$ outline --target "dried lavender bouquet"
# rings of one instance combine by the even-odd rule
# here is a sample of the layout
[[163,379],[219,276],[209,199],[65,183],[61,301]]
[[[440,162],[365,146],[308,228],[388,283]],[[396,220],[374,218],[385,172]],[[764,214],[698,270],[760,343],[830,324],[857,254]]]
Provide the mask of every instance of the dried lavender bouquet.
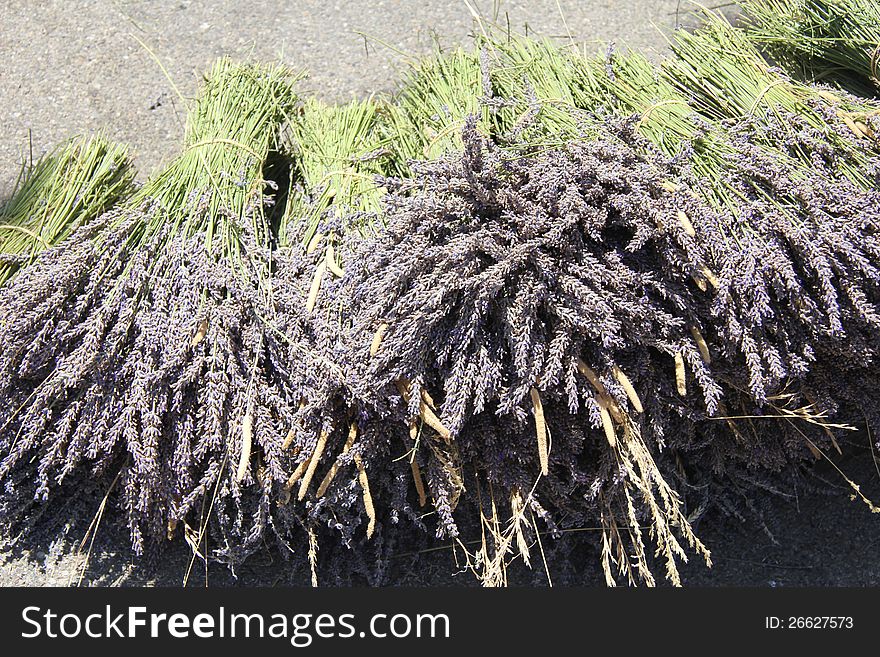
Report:
[[[878,152],[877,134],[880,128],[877,104],[842,94],[832,94],[818,87],[799,83],[785,76],[782,71],[767,64],[745,33],[733,27],[722,17],[706,10],[704,26],[694,32],[679,30],[674,33],[672,47],[675,56],[664,62],[664,72],[688,99],[694,108],[713,120],[749,118],[767,124],[763,140],[771,146],[782,142],[795,143],[804,129],[819,133],[823,142],[834,152],[834,173],[866,189],[876,189],[880,174],[871,155]],[[800,155],[808,167],[813,165],[811,149],[805,149]]]
[[[276,534],[296,557],[300,545],[314,558],[319,544],[324,559],[334,563],[321,571],[340,579],[353,571],[370,572],[368,556],[383,540],[375,535],[376,517],[370,489],[382,495],[382,478],[372,485],[366,471],[358,429],[359,405],[350,392],[350,373],[341,339],[351,324],[349,294],[343,283],[348,259],[362,237],[381,230],[383,189],[378,175],[391,171],[387,104],[370,99],[333,106],[309,98],[297,108],[285,130],[285,147],[292,162],[290,195],[278,227],[278,246],[271,255],[274,270],[270,329],[265,335],[267,356],[287,398],[295,400],[294,419],[282,445],[289,463],[289,474],[271,517]],[[369,460],[381,461],[383,454],[371,449]]]
[[[673,453],[706,449],[707,454],[692,458],[710,478],[738,481],[729,488],[753,489],[757,467],[765,478],[793,474],[822,448],[837,445],[833,433],[877,414],[861,381],[875,359],[877,339],[876,216],[877,194],[838,174],[847,156],[830,146],[824,132],[782,108],[761,121],[741,119],[722,126],[699,116],[685,98],[647,59],[637,53],[590,58],[576,49],[520,37],[494,42],[487,38],[489,70],[497,88],[522,101],[514,117],[533,116],[538,124],[538,143],[564,139],[575,122],[581,126],[596,119],[571,109],[631,115],[634,128],[647,139],[630,141],[639,151],[659,149],[678,163],[663,186],[670,190],[689,189],[716,211],[689,217],[689,208],[680,207],[679,220],[693,236],[709,268],[694,278],[713,301],[692,328],[724,392],[714,414],[691,395],[684,404],[667,408],[658,426],[665,427]],[[768,121],[788,121],[768,132],[785,136],[776,142],[766,139]],[[832,386],[821,383],[843,369],[853,374]],[[864,151],[851,134],[843,136],[851,151]],[[678,473],[680,459],[664,472]],[[846,400],[850,408],[844,411],[838,407]]]
[[[628,577],[651,579],[639,533],[628,534],[635,544],[627,548],[617,527],[654,523],[654,539],[667,561],[667,575],[676,582],[675,560],[684,553],[674,531],[705,555],[682,513],[679,500],[658,471],[653,456],[663,444],[662,429],[642,421],[683,393],[682,371],[686,363],[693,376],[691,388],[712,409],[720,392],[702,357],[691,328],[705,302],[691,277],[704,266],[677,214],[682,207],[701,212],[692,196],[665,190],[662,162],[641,156],[618,140],[576,141],[561,149],[525,156],[500,149],[479,136],[472,119],[464,134],[465,154],[418,166],[413,182],[401,181],[388,202],[388,229],[363,243],[345,273],[351,289],[353,327],[348,336],[349,385],[362,408],[364,453],[391,450],[397,478],[409,468],[414,482],[409,499],[432,503],[439,535],[459,536],[459,513],[466,526],[489,512],[488,496],[479,507],[477,489],[491,490],[492,504],[510,511],[511,527],[526,534],[533,514],[579,523],[604,522],[608,540],[607,569],[615,558]],[[513,535],[504,530],[495,555],[481,563],[506,558]]]
[[[516,127],[497,133],[496,138],[504,139],[508,148],[520,154],[564,142],[588,121],[592,122],[591,139],[602,132],[595,120],[583,116],[573,105],[573,92],[568,103],[558,103],[558,98],[566,95],[559,89],[575,83],[572,63],[548,43],[534,44],[519,38],[512,42],[496,45],[496,52],[490,57],[484,49],[484,79],[495,78],[494,89],[520,101],[513,103],[498,95],[493,99],[503,111],[502,123]],[[709,211],[686,192],[670,182],[671,177],[686,178],[682,186],[692,182],[692,178],[664,165],[654,173],[661,182],[661,193],[675,196],[666,202],[677,203],[676,225],[687,234],[697,238],[691,248],[692,265],[689,272],[694,302],[689,309],[688,337],[704,362],[710,359],[709,347],[702,334],[710,324],[709,304],[716,292],[707,288],[721,285],[728,272],[722,277],[716,276],[702,264],[700,250],[724,247],[721,251],[737,251],[726,240],[736,222],[729,214]],[[662,459],[662,475],[673,473],[680,463],[674,455],[676,450],[695,449],[711,444],[726,446],[741,432],[731,433],[732,421],[710,422],[711,430],[701,434],[695,430],[696,424],[712,413],[726,414],[729,410],[715,399],[699,399],[699,386],[688,385],[690,363],[672,356],[676,371],[674,392],[661,404],[656,404],[644,412],[643,418],[654,441],[675,447],[657,458]],[[460,496],[460,489],[464,484],[464,474],[459,465],[458,445],[447,448],[428,441],[432,458],[421,465],[412,450],[407,453],[420,504],[425,505],[426,495],[422,472],[428,474],[429,488],[441,491],[435,498],[452,500],[441,505],[441,531],[454,535],[463,521],[473,526],[460,511],[454,522],[449,510],[456,505],[466,506],[473,502],[474,494]],[[748,388],[750,382],[740,343],[736,341],[733,351],[738,358],[732,363],[721,362],[723,391],[730,397],[732,410],[740,412],[743,405],[753,413],[756,404]],[[401,432],[405,422],[397,422],[397,435],[390,436],[388,427],[379,427],[379,434],[371,440],[369,427],[364,427],[373,418],[370,412],[362,414],[359,424],[362,445],[371,445],[380,439],[383,451],[390,445],[399,450],[401,445],[419,444],[421,434],[414,425]],[[766,441],[760,447],[763,465],[774,468],[802,462],[804,455],[810,456],[809,446],[799,438],[794,446],[780,441]],[[518,459],[532,447],[528,431],[524,435],[520,428],[486,429],[483,415],[466,413],[467,422],[479,423],[480,429],[474,431],[482,436],[497,431],[508,435],[521,434],[523,442],[509,451],[512,459]],[[720,449],[714,459],[716,464],[724,457],[730,464],[730,473],[738,473],[751,466],[746,454],[755,450],[754,445],[748,448]],[[648,142],[634,138],[630,124],[618,130],[614,140],[628,144],[643,153],[654,153]],[[407,143],[413,153],[433,147],[431,135],[411,136]],[[782,404],[771,381],[757,381],[761,404],[767,402],[764,385],[771,390],[771,404]],[[682,269],[673,256],[672,266],[657,265],[651,273],[662,279],[670,269],[680,278]],[[456,99],[460,105],[466,106],[462,99],[469,98],[467,90],[454,94],[441,85],[439,97]],[[772,335],[759,345],[778,354],[769,321],[761,330]],[[670,359],[668,353],[650,364],[655,368],[669,367]],[[388,324],[381,321],[373,340],[381,344]],[[399,381],[394,381],[399,393],[411,400],[416,399]],[[447,114],[434,116],[434,122],[453,115],[463,107],[453,107]],[[696,236],[689,214],[694,217],[703,234]],[[412,514],[413,507],[404,504],[397,515]],[[564,424],[577,425],[577,420],[567,416],[558,418]],[[394,477],[399,480],[406,475],[398,464]],[[764,368],[764,363],[748,361],[757,372]],[[374,385],[371,372],[362,378],[370,386]],[[518,135],[530,137],[518,144],[511,141]],[[569,518],[596,519],[570,512]],[[506,466],[510,472],[521,468],[509,462]],[[700,128],[691,125],[690,137]],[[727,289],[738,292],[740,287],[731,285]],[[424,339],[420,332],[410,340]],[[480,132],[485,131],[487,123],[484,118]],[[731,145],[725,153],[736,154]],[[685,204],[684,198],[691,198],[691,204]],[[558,511],[563,505],[559,502],[554,508]],[[652,389],[649,380],[644,387]],[[384,408],[380,413],[394,412]],[[803,420],[791,414],[790,419]],[[695,292],[702,285],[702,294]],[[726,160],[718,153],[719,161]],[[680,148],[675,152],[681,158]],[[605,518],[615,517],[609,513]]]
[[12,278],[21,266],[30,264],[39,252],[62,241],[77,227],[94,219],[133,192],[134,170],[124,147],[110,142],[102,136],[90,138],[79,137],[69,140],[35,162],[23,167],[13,193],[0,207],[0,286]]
[[[839,156],[820,132],[785,110],[761,121],[745,119],[718,124],[700,118],[682,93],[641,54],[613,55],[607,59],[579,58],[578,101],[582,106],[603,103],[619,113],[636,115],[638,131],[668,156],[682,159],[683,183],[718,211],[689,223],[721,284],[715,292],[711,316],[707,317],[706,337],[716,362],[726,360],[749,377],[734,384],[760,405],[794,380],[803,379],[816,364],[816,349],[832,350],[839,366],[856,358],[863,366],[870,362],[877,342],[877,245],[875,231],[878,195],[837,174]],[[789,137],[790,126],[798,126],[796,137]],[[716,222],[707,233],[705,223],[708,218]],[[767,138],[768,132],[780,136],[774,141]]]
[[42,505],[71,478],[84,475],[105,481],[123,508],[136,552],[142,552],[181,524],[196,544],[212,529],[218,551],[233,559],[245,554],[259,538],[272,486],[287,479],[280,448],[293,414],[264,360],[263,334],[271,290],[271,271],[266,253],[270,240],[263,170],[284,119],[295,101],[288,70],[276,66],[240,65],[225,59],[217,62],[189,112],[184,151],[129,201],[76,231],[66,242],[45,252],[0,293],[4,322],[0,329],[0,478],[3,482],[2,521],[13,524],[30,513],[28,499]]
[[[680,160],[679,171],[670,170],[666,186],[691,188],[717,211],[693,220],[682,206],[679,216],[685,229],[693,233],[711,267],[695,276],[697,284],[713,290],[715,327],[706,316],[699,330],[712,333],[713,347],[737,361],[732,371],[749,373],[747,379],[737,376],[736,388],[745,388],[760,406],[793,376],[803,376],[816,348],[814,333],[842,335],[839,306],[830,300],[829,289],[853,310],[845,315],[855,326],[846,326],[860,337],[870,326],[873,277],[860,264],[872,261],[875,247],[869,220],[858,226],[849,221],[856,207],[876,207],[875,194],[834,173],[847,157],[828,145],[823,133],[800,118],[784,111],[785,132],[798,125],[795,136],[769,145],[757,122],[742,120],[725,127],[699,117],[683,95],[642,55],[587,57],[577,49],[515,35],[483,36],[484,87],[494,93],[494,135],[514,148],[535,149],[602,133],[595,114],[608,110],[625,116],[635,114],[634,127],[647,138],[640,145]],[[804,263],[780,268],[766,263],[785,263],[793,250]],[[849,342],[839,338],[839,349],[849,350]],[[769,305],[762,300],[784,294]],[[803,238],[810,233],[812,244]]]
[[778,0],[748,0],[742,4],[745,15],[747,35],[790,71],[804,78],[819,81],[833,81],[869,94],[880,88],[880,9],[871,0],[795,0],[790,2]]
[[[767,65],[746,37],[719,17],[709,14],[706,26],[694,33],[676,32],[673,58],[664,63],[664,75],[688,98],[688,102],[709,118],[737,127],[729,131],[741,170],[736,175],[749,228],[770,246],[769,252],[754,254],[763,277],[774,283],[763,296],[777,315],[792,311],[798,321],[776,339],[780,345],[792,344],[803,335],[805,363],[802,367],[786,368],[788,377],[807,379],[804,389],[806,401],[822,415],[837,414],[838,422],[861,425],[867,419],[876,430],[877,415],[873,379],[880,346],[880,264],[877,238],[880,162],[876,132],[880,127],[880,115],[869,101],[793,81]],[[787,306],[772,297],[785,287],[792,290]],[[839,413],[838,402],[845,402],[849,409]],[[744,189],[743,183],[750,178],[757,183]]]
[[[663,72],[638,53],[612,55],[577,59],[581,71],[579,104],[601,104],[623,114],[635,114],[638,131],[669,156],[683,161],[684,184],[717,210],[722,240],[706,238],[703,223],[710,214],[691,224],[721,283],[703,326],[713,369],[725,391],[719,416],[680,423],[671,463],[663,470],[697,496],[693,503],[702,510],[713,504],[739,515],[756,490],[782,490],[804,485],[803,467],[827,453],[856,426],[879,427],[873,372],[877,351],[877,244],[876,240],[877,194],[840,175],[840,154],[829,144],[825,134],[784,108],[762,119],[743,117],[718,123],[700,117],[685,96]],[[854,493],[874,508],[856,488]],[[841,136],[852,143],[854,134]]]
[[[454,150],[461,141],[461,129],[472,111],[487,117],[478,89],[484,74],[478,59],[459,50],[418,65],[411,73],[393,105],[369,101],[332,108],[313,101],[303,104],[288,129],[294,166],[294,189],[280,229],[283,247],[272,254],[277,270],[275,296],[278,340],[269,337],[269,353],[290,388],[290,395],[300,400],[295,427],[285,443],[297,464],[288,482],[288,490],[273,518],[276,527],[286,527],[285,540],[291,548],[303,530],[331,563],[326,572],[338,577],[354,568],[377,576],[387,562],[378,555],[369,568],[363,556],[403,543],[410,548],[427,540],[423,516],[428,494],[426,481],[442,488],[449,471],[429,468],[423,476],[416,461],[399,457],[412,441],[409,423],[389,424],[387,418],[395,403],[375,394],[363,395],[379,386],[371,373],[351,366],[349,337],[352,321],[351,296],[363,283],[345,272],[363,258],[363,240],[382,234],[384,189],[377,175],[395,173],[406,179],[423,179],[416,160]],[[406,195],[420,187],[417,183],[399,193]]]

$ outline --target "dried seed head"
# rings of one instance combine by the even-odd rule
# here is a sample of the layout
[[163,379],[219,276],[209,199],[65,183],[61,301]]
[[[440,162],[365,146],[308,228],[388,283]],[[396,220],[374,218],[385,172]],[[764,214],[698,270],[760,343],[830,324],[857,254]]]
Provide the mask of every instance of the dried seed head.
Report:
[[421,397],[425,404],[427,404],[431,409],[436,411],[437,406],[433,398],[425,388],[421,388]]
[[208,328],[208,319],[204,318],[200,324],[195,334],[192,339],[191,344],[193,347],[197,345],[205,338]]
[[687,395],[686,374],[684,359],[681,352],[676,352],[674,357],[675,365],[675,372],[677,392],[683,397]]
[[707,266],[703,265],[700,270],[703,276],[716,290],[720,288],[720,282],[716,275]]
[[291,475],[285,485],[285,490],[290,491],[303,476],[311,464],[311,457],[308,457],[300,463]]
[[540,466],[542,475],[547,476],[549,473],[549,454],[546,423],[541,398],[538,390],[533,387],[530,391],[536,428],[537,447],[538,451]]
[[377,354],[383,339],[389,327],[388,323],[381,323],[375,333],[372,340],[370,348],[370,357],[373,357]]
[[840,98],[834,94],[826,90],[821,89],[816,90],[816,95],[831,103],[836,105],[840,103]]
[[293,427],[291,427],[282,443],[282,450],[287,450],[292,443],[295,437],[296,433]]
[[804,440],[806,445],[813,456],[816,460],[820,460],[822,457],[822,453],[810,440],[805,438]]
[[[339,468],[338,459],[333,464],[328,472],[325,476],[316,492],[316,497],[323,497],[327,489],[334,479]],[[349,434],[341,452],[340,457],[346,455],[354,444],[357,436],[357,423],[352,422],[350,426]]]
[[436,431],[444,441],[449,442],[451,439],[451,431],[445,426],[431,409],[425,402],[420,400],[420,411],[421,417],[425,424],[426,424]]
[[577,364],[578,371],[584,376],[585,376],[594,388],[599,394],[607,396],[607,390],[591,367],[586,362],[579,358],[578,357]]
[[321,262],[317,268],[313,277],[309,293],[306,304],[306,309],[310,314],[314,309],[320,289],[322,279],[326,270],[326,260]]
[[840,118],[842,119],[844,123],[850,130],[854,134],[858,137],[861,138],[866,136],[858,127],[851,117],[846,113],[839,113]]
[[[424,398],[420,398],[419,403],[419,413],[421,418],[424,423],[436,431],[444,441],[449,442],[452,436],[451,432],[440,420],[424,400]],[[404,400],[408,402],[410,395],[409,389],[410,383],[400,378],[396,383],[397,388]]]
[[244,479],[250,459],[252,443],[252,416],[249,411],[244,417],[242,424],[242,436],[240,457],[237,470],[236,481],[240,482]]
[[871,127],[861,120],[855,119],[853,122],[854,124],[861,134],[870,139],[875,139],[876,135]]
[[376,521],[376,515],[369,484],[368,476],[361,457],[359,454],[355,454],[354,459],[358,472],[358,477],[362,492],[363,500],[366,512],[368,517],[367,538],[370,539],[375,531]]

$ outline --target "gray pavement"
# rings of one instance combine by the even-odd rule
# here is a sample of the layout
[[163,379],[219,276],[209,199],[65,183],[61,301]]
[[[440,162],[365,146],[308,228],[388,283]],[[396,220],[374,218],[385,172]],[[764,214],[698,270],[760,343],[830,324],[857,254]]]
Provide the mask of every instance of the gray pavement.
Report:
[[[379,41],[408,54],[429,51],[435,37],[445,46],[465,41],[475,24],[465,1],[383,0],[356,0],[349,2],[310,0],[226,0],[215,2],[177,0],[1,0],[0,5],[0,193],[8,189],[32,143],[35,156],[70,135],[104,130],[114,139],[131,145],[142,178],[175,152],[182,134],[182,110],[168,76],[185,97],[194,94],[201,76],[216,58],[225,54],[269,60],[279,59],[310,74],[303,87],[331,101],[392,89],[404,58]],[[488,18],[495,16],[515,29],[582,40],[607,40],[657,52],[665,46],[661,30],[674,27],[678,0],[558,0],[508,1],[471,0],[471,6]],[[167,78],[156,60],[168,71]]]

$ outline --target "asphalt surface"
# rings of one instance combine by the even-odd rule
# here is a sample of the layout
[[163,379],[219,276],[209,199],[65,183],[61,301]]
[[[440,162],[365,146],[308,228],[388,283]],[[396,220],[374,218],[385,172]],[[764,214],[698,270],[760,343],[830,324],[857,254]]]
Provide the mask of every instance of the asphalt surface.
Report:
[[[379,0],[345,2],[241,0],[219,2],[107,0],[2,0],[0,14],[0,195],[9,189],[23,157],[36,156],[68,136],[102,130],[112,138],[130,145],[142,179],[173,155],[182,137],[182,107],[178,95],[192,97],[202,75],[219,55],[282,61],[310,72],[303,88],[332,101],[392,90],[406,56],[428,51],[436,40],[447,46],[466,41],[475,24],[467,3]],[[824,495],[802,491],[760,502],[765,524],[706,517],[697,530],[712,550],[716,566],[711,571],[696,563],[685,568],[685,582],[700,585],[880,585],[880,569],[874,556],[880,541],[880,521],[858,502],[851,501],[845,486]],[[32,544],[29,549],[6,555],[0,566],[0,585],[64,585],[82,580],[84,584],[181,584],[191,559],[185,545],[171,551],[160,568],[147,570],[132,565],[124,530],[109,524],[95,545],[88,566],[70,552],[101,500],[84,498],[70,509],[70,521],[57,532],[64,540]],[[665,48],[664,36],[681,18],[677,0],[582,1],[568,0],[506,1],[498,8],[489,0],[470,0],[473,7],[513,29],[585,41],[611,41],[660,56]],[[299,574],[279,569],[270,556],[256,558],[234,577],[220,565],[210,570],[212,584],[256,584],[301,583]],[[473,583],[466,577],[452,578],[448,554],[438,553],[436,562],[401,563],[400,583]],[[874,500],[880,499],[880,478],[863,444],[846,470]],[[599,567],[585,574],[583,583],[601,584]],[[192,581],[204,584],[204,573],[197,565]],[[826,476],[840,485],[841,479],[829,468]]]
[[[143,178],[174,153],[182,133],[182,111],[176,88],[185,98],[194,95],[201,77],[217,57],[224,55],[282,61],[310,74],[303,87],[331,101],[391,90],[405,59],[400,53],[417,54],[431,49],[435,39],[446,46],[465,41],[475,25],[465,0],[448,2],[407,0],[356,0],[348,2],[312,0],[230,0],[214,2],[179,0],[2,0],[0,10],[0,193],[9,189],[23,157],[39,154],[66,137],[103,130],[113,139],[129,144]],[[507,0],[498,7],[492,0],[471,0],[472,8],[516,30],[576,38],[580,41],[607,40],[657,52],[664,48],[663,30],[675,26],[677,0],[582,1],[572,0]]]

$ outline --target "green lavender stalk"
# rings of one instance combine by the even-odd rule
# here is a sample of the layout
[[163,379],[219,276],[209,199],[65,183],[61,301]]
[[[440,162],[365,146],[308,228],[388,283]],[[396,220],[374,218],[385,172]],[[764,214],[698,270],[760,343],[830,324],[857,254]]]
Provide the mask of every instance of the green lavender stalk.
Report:
[[[715,121],[748,117],[761,122],[786,126],[792,136],[797,128],[788,122],[787,117],[794,115],[821,134],[823,138],[839,155],[839,174],[865,189],[873,189],[875,182],[870,174],[871,140],[864,139],[864,148],[854,148],[851,140],[843,136],[851,128],[845,117],[861,108],[842,102],[837,109],[838,119],[830,123],[828,114],[822,111],[822,103],[829,103],[824,91],[783,76],[769,65],[745,35],[716,14],[706,12],[704,26],[693,32],[679,30],[673,35],[672,46],[675,56],[664,63],[664,72],[697,111]],[[766,142],[771,147],[779,141],[780,135],[767,133]],[[805,166],[811,165],[808,154],[802,153]]]
[[473,115],[480,117],[480,128],[484,133],[489,134],[489,110],[481,101],[488,91],[483,88],[483,78],[478,54],[458,48],[447,53],[437,53],[420,61],[409,70],[395,98],[391,119],[394,135],[394,143],[403,176],[408,174],[406,159],[431,159],[462,149],[461,132],[467,117]]
[[742,3],[746,18],[747,35],[763,48],[792,74],[805,79],[826,82],[835,82],[846,88],[868,95],[877,93],[880,88],[880,5],[870,0],[747,0]]
[[279,233],[279,242],[284,245],[300,242],[306,246],[315,238],[321,223],[331,210],[339,218],[360,212],[363,221],[355,228],[365,234],[373,229],[372,223],[380,218],[381,198],[384,192],[376,182],[376,176],[388,173],[389,131],[383,127],[387,110],[383,104],[372,99],[339,105],[331,105],[309,98],[302,106],[288,127],[287,135],[293,163],[292,175],[295,183],[299,183],[291,193]]
[[128,157],[126,148],[110,142],[100,135],[93,138],[80,137],[69,140],[30,166],[24,166],[11,198],[0,206],[0,286],[11,279],[20,268],[29,264],[43,250],[61,242],[77,227],[90,221],[133,193],[134,170]]

